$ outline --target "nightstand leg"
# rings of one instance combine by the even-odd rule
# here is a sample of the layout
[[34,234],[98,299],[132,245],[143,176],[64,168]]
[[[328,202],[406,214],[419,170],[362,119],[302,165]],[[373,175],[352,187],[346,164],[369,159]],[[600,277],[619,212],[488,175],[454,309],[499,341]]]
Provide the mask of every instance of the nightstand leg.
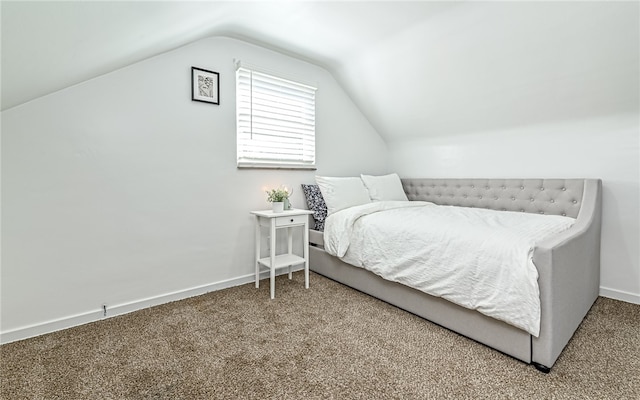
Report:
[[[288,242],[288,254],[291,255],[292,253],[292,228],[287,228]],[[292,277],[292,267],[290,264],[288,267],[288,277],[291,281]]]
[[256,216],[255,224],[255,287],[259,289],[259,263],[258,261],[260,257],[261,239],[261,232],[260,217]]
[[271,218],[270,231],[271,232],[270,239],[270,294],[271,300],[275,298],[275,269],[276,261],[276,238],[275,219]]
[[308,289],[309,287],[309,235],[308,222],[305,222],[304,227],[304,231],[303,252],[303,256],[305,260],[304,273],[305,271],[305,288]]

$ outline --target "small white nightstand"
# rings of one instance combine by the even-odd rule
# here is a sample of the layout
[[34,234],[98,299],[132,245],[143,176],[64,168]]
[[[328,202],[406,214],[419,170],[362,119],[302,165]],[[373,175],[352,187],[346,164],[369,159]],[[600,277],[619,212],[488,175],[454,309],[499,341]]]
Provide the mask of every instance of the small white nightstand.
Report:
[[[291,209],[279,213],[275,213],[271,210],[259,211],[253,211],[250,213],[256,216],[255,235],[255,287],[259,288],[259,280],[260,264],[270,269],[270,296],[273,300],[275,296],[275,270],[284,267],[289,267],[289,279],[292,279],[291,267],[294,265],[304,263],[305,279],[305,288],[309,288],[309,240],[308,225],[309,215],[313,214],[312,211],[296,209]],[[300,227],[303,229],[303,256],[301,257],[292,253],[293,228]],[[277,230],[287,228],[288,250],[286,254],[276,255],[276,234]],[[261,227],[268,227],[270,234],[270,257],[260,258],[261,252],[261,237],[262,231]]]

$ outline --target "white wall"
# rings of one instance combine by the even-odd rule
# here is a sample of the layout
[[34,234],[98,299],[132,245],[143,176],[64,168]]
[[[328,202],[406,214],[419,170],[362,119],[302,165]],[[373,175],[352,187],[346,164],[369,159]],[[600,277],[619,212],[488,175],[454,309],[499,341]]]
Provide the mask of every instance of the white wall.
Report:
[[[293,206],[306,208],[299,183],[312,183],[315,171],[236,170],[235,95],[234,58],[317,83],[317,173],[328,175],[356,174],[361,172],[380,173],[388,171],[386,145],[327,71],[316,66],[234,39],[218,37],[206,39],[2,112],[2,212],[1,330],[3,342],[101,318],[100,306],[106,302],[113,314],[215,288],[251,281],[253,268],[253,222],[248,211],[268,208],[263,188],[284,183],[294,186]],[[190,101],[190,72],[191,65],[220,72],[221,89],[220,106]]]
[[599,178],[603,180],[603,207],[601,269],[601,295],[640,304],[640,151],[640,139],[639,116],[635,113],[560,123],[531,126],[515,129],[476,133],[438,138],[417,139],[396,141],[389,144],[392,168],[405,177],[464,178]]

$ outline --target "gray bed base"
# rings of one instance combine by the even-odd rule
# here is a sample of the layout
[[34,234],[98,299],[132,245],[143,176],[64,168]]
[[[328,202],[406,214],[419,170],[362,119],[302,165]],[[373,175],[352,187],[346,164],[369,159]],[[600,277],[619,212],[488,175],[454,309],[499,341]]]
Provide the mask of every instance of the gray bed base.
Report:
[[577,219],[572,227],[537,244],[532,258],[538,270],[541,305],[541,322],[540,335],[536,338],[524,331],[475,311],[464,308],[447,301],[394,282],[388,281],[364,269],[349,265],[323,251],[322,232],[310,231],[310,269],[320,274],[361,291],[535,366],[544,373],[549,371],[595,301],[599,294],[602,184],[600,179],[401,179],[409,200],[430,201],[439,204],[569,216]]

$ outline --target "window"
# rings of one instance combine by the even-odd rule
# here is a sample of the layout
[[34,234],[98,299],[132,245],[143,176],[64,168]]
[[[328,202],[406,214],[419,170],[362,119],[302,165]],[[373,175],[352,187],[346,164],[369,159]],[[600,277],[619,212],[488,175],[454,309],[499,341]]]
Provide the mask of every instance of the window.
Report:
[[274,76],[240,64],[236,70],[237,153],[237,167],[315,169],[315,87]]

